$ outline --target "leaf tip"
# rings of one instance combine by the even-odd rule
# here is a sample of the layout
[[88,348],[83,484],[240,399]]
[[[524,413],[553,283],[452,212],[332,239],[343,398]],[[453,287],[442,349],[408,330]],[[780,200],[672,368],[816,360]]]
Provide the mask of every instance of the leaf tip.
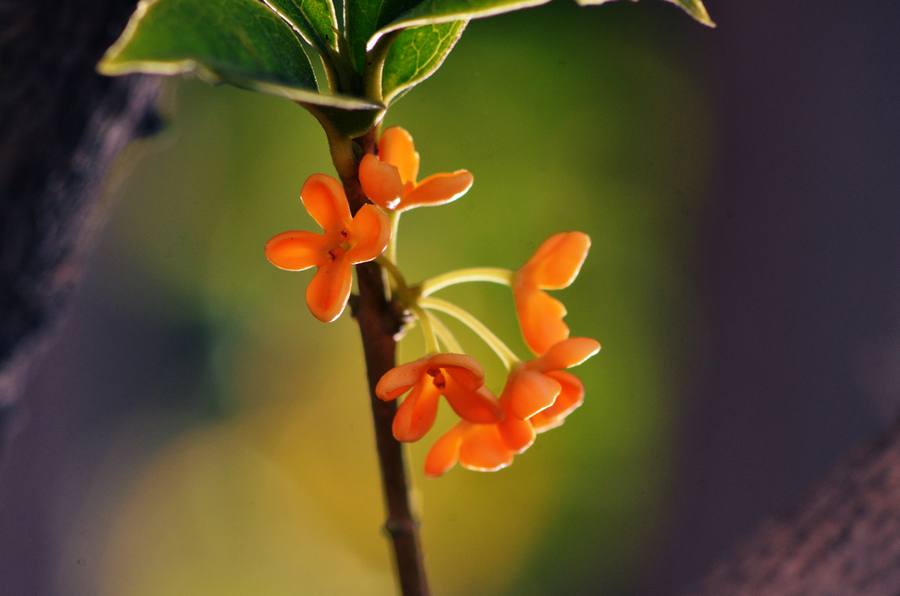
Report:
[[[706,9],[701,0],[665,0],[668,2],[677,6],[689,14],[698,22],[711,28],[715,28],[716,24],[711,19]],[[613,0],[574,0],[580,6],[594,6],[604,4]],[[639,0],[631,0],[636,3]]]
[[678,6],[690,14],[698,22],[711,28],[715,28],[716,24],[711,19],[706,9],[701,0],[667,0],[670,2]]

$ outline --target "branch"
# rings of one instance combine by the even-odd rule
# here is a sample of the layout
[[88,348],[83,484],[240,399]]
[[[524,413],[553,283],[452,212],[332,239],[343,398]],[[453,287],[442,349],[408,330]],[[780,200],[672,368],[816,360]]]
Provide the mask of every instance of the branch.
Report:
[[805,493],[793,507],[763,525],[751,539],[715,567],[712,572],[684,596],[766,595],[771,596],[839,594],[843,596],[895,596],[900,593],[900,419],[894,425],[857,450],[841,463],[824,479]]
[[[376,396],[375,387],[382,376],[396,365],[396,340],[402,325],[403,309],[398,303],[387,299],[382,268],[373,261],[356,266],[359,297],[354,309],[354,315],[359,325],[364,349],[371,406],[374,420],[377,450],[388,517],[384,527],[393,542],[396,569],[402,596],[429,596],[429,588],[425,569],[423,551],[418,531],[419,524],[412,511],[409,496],[409,482],[402,444],[393,437],[392,425],[397,408],[395,401],[385,402]],[[368,201],[358,181],[358,176],[355,172],[352,176],[341,176],[352,212],[356,213]],[[374,152],[374,131],[354,141],[360,148],[362,154]]]

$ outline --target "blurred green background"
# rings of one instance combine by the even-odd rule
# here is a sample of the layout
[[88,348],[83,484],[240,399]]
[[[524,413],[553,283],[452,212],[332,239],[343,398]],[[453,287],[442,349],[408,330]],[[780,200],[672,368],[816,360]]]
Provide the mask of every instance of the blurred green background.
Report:
[[[458,268],[478,266],[518,267],[554,232],[581,229],[594,241],[581,275],[570,288],[553,294],[565,302],[572,335],[596,338],[604,345],[600,354],[574,371],[586,384],[586,403],[505,470],[487,475],[456,468],[438,480],[421,477],[427,447],[454,421],[445,404],[435,430],[409,450],[429,567],[436,595],[621,593],[636,585],[658,543],[671,488],[675,421],[691,370],[698,316],[693,299],[696,211],[704,202],[714,138],[713,116],[704,93],[702,67],[683,45],[680,30],[700,26],[668,3],[618,4],[583,9],[562,1],[547,6],[471,23],[441,70],[392,107],[384,125],[401,125],[412,133],[421,157],[420,177],[465,168],[476,176],[472,191],[452,205],[407,213],[400,226],[399,263],[410,281]],[[299,191],[307,175],[333,172],[324,136],[312,116],[289,101],[178,79],[169,86],[169,128],[160,137],[134,145],[119,167],[105,236],[97,250],[86,291],[94,299],[156,324],[203,330],[182,391],[136,407],[106,424],[104,448],[77,519],[95,530],[89,542],[73,528],[57,573],[57,584],[104,596],[213,595],[394,595],[388,543],[379,531],[384,517],[358,334],[348,314],[329,326],[311,317],[302,297],[312,273],[281,272],[264,260],[263,245],[274,234],[290,229],[318,230],[299,202]],[[508,289],[480,284],[441,293],[476,314],[525,358]],[[485,365],[492,390],[503,388],[502,366],[475,338],[460,330],[459,339]],[[415,329],[401,346],[404,362],[421,356],[421,335]]]

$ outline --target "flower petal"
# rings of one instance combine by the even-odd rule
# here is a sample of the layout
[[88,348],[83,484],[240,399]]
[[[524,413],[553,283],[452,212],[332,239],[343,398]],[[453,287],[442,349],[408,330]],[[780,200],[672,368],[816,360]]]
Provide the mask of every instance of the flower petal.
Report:
[[419,359],[393,368],[383,375],[377,384],[375,391],[377,396],[384,401],[388,401],[397,398],[415,385],[422,377],[428,365],[430,358],[427,356]]
[[482,387],[475,391],[467,390],[457,383],[450,375],[446,375],[444,388],[442,393],[456,414],[463,419],[473,423],[486,424],[499,422],[504,416],[503,410],[498,401],[486,387]]
[[365,194],[374,203],[385,210],[393,210],[397,208],[406,190],[396,166],[386,162],[371,154],[366,154],[359,165],[359,180]]
[[301,271],[322,264],[323,260],[327,259],[328,241],[323,235],[305,231],[288,231],[275,236],[268,241],[265,247],[265,253],[268,260],[277,267],[290,271]]
[[461,422],[455,426],[436,441],[427,454],[424,469],[425,477],[434,478],[442,475],[456,464],[459,457],[460,446],[465,430],[471,425],[466,422]]
[[578,337],[564,340],[555,344],[543,355],[529,362],[525,366],[530,369],[542,372],[563,370],[580,364],[598,352],[601,348],[599,342],[590,338]]
[[484,383],[484,371],[482,367],[473,357],[462,354],[442,353],[431,357],[428,364],[433,367],[440,368],[466,389],[470,391],[474,391],[480,388]]
[[392,230],[389,218],[381,209],[373,205],[363,205],[352,221],[350,228],[350,236],[348,240],[352,246],[347,252],[347,258],[354,264],[371,261],[383,253],[387,246],[391,237]]
[[383,375],[376,386],[376,395],[383,400],[387,401],[398,397],[407,391],[423,377],[428,369],[440,369],[469,391],[475,391],[484,385],[484,372],[482,367],[473,357],[462,354],[443,353],[429,357],[429,356],[395,367]]
[[546,352],[553,345],[569,337],[569,329],[562,319],[567,311],[562,303],[543,291],[527,285],[515,285],[513,289],[516,309],[523,337],[527,345],[535,354],[540,355]]
[[348,301],[352,282],[351,265],[345,254],[338,253],[334,260],[321,265],[311,281],[306,292],[307,305],[314,316],[324,322],[331,322],[337,319],[343,311]]
[[384,131],[379,141],[378,154],[379,159],[397,167],[402,181],[404,185],[410,182],[415,183],[417,177],[419,165],[419,154],[415,151],[412,137],[406,130],[400,127],[390,127]]
[[559,289],[567,287],[577,276],[590,248],[590,239],[588,235],[578,231],[556,234],[547,239],[539,248],[528,262],[518,272],[525,277],[528,283],[543,289]]
[[497,425],[498,430],[506,446],[515,454],[520,454],[533,444],[536,434],[530,420],[522,420],[511,414],[505,417],[504,420]]
[[549,372],[545,373],[559,382],[562,388],[553,405],[532,416],[528,421],[537,433],[541,433],[560,425],[564,422],[566,417],[583,403],[584,391],[584,385],[579,379],[570,373],[564,372]]
[[552,405],[561,390],[560,384],[554,379],[541,373],[523,367],[511,373],[503,392],[502,399],[508,399],[509,411],[516,417],[522,420],[526,420],[538,412]]
[[461,170],[453,173],[443,173],[430,176],[417,185],[415,189],[402,200],[397,210],[402,211],[421,206],[433,206],[442,205],[453,201],[465,194],[473,184],[474,179],[471,173],[465,170]]
[[513,453],[505,444],[495,424],[480,425],[473,424],[466,430],[459,447],[459,458],[460,464],[468,469],[478,471],[495,471],[506,467],[513,462]]
[[394,437],[400,442],[414,442],[422,438],[432,427],[436,418],[440,394],[431,377],[427,375],[423,376],[399,407],[394,419],[392,428]]
[[341,184],[333,177],[323,174],[314,174],[307,179],[301,190],[301,199],[305,207],[314,220],[327,232],[338,232],[349,227],[352,220],[347,199]]

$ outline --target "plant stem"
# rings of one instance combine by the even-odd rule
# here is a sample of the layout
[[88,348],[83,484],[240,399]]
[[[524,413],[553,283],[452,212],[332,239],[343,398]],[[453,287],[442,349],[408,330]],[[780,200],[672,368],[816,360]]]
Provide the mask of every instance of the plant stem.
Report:
[[512,287],[515,275],[515,271],[499,268],[481,267],[454,271],[434,277],[420,284],[420,293],[421,297],[427,297],[441,289],[456,284],[480,281],[496,283]]
[[[395,365],[397,336],[402,326],[403,308],[398,302],[386,298],[384,279],[381,267],[373,261],[356,265],[359,299],[354,315],[360,328],[366,364],[371,406],[375,425],[375,435],[387,512],[387,519],[384,527],[393,544],[395,566],[402,596],[429,596],[430,592],[424,565],[424,557],[418,531],[419,524],[412,512],[409,495],[409,482],[402,444],[393,437],[392,426],[397,407],[395,401],[383,401],[376,396],[374,389],[381,377]],[[359,184],[358,175],[349,176],[345,169],[341,175],[352,213],[356,213],[368,201]],[[368,134],[353,141],[358,144],[363,154],[374,152],[374,130]]]
[[433,320],[425,310],[412,303],[409,307],[410,311],[415,315],[418,320],[423,333],[426,350],[426,355],[431,356],[437,355],[440,351],[438,340],[433,324]]
[[511,370],[521,362],[512,350],[478,319],[465,310],[449,302],[437,298],[430,297],[418,299],[418,306],[427,309],[440,311],[452,316],[467,326],[484,340],[487,345],[491,348],[503,363],[507,370]]
[[392,290],[403,292],[407,291],[407,286],[405,278],[399,268],[389,259],[384,254],[375,259],[375,262],[384,268],[390,279]]
[[434,330],[440,341],[442,341],[450,353],[464,354],[464,351],[461,346],[452,333],[440,319],[436,315],[432,315],[429,311],[424,310],[425,314],[430,317]]
[[393,211],[388,214],[392,229],[392,235],[388,246],[385,253],[388,260],[395,264],[397,263],[397,237],[401,212]]

